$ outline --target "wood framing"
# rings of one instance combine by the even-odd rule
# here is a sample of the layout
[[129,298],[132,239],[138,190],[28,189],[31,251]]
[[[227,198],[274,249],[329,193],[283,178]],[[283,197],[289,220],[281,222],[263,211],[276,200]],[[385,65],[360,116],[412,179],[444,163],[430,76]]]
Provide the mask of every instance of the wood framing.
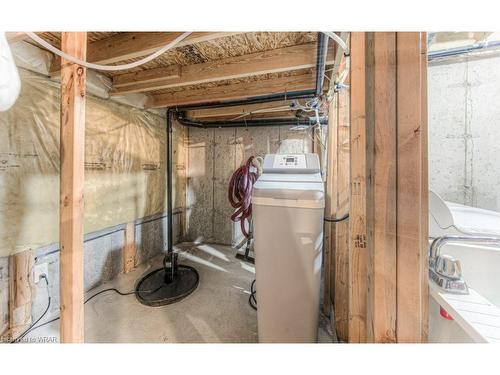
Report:
[[420,214],[421,228],[420,237],[421,235],[422,256],[420,257],[421,269],[421,316],[422,321],[421,328],[421,342],[428,342],[429,322],[429,306],[428,259],[428,243],[429,235],[428,231],[429,225],[428,220],[429,204],[428,195],[429,191],[428,170],[428,105],[427,87],[428,81],[427,70],[428,68],[427,33],[423,32],[419,34],[421,39],[420,47],[421,93],[421,123],[420,127],[421,141],[421,168],[420,172],[421,176],[420,180],[421,184],[421,210]]
[[134,87],[141,84],[149,84],[152,86],[159,82],[177,81],[181,76],[181,66],[175,65],[170,66],[144,70],[122,74],[113,77],[113,89],[116,89],[111,93],[121,90],[125,90],[126,87]]
[[198,109],[185,111],[188,118],[201,118],[208,119],[213,118],[234,117],[250,112],[263,110],[271,108],[283,107],[287,107],[293,102],[289,101],[277,101],[273,102],[235,106],[216,108]]
[[350,177],[351,185],[350,189],[349,256],[348,280],[349,290],[348,307],[349,311],[348,342],[366,342],[366,312],[368,281],[367,276],[367,264],[368,258],[366,240],[367,242],[366,225],[366,161],[365,92],[365,33],[353,32],[350,38],[351,44],[350,109],[351,132],[350,139]]
[[[327,152],[326,179],[325,189],[326,193],[325,198],[325,217],[332,217],[335,213],[333,192],[337,179],[336,175],[335,160],[337,155],[337,151],[336,147],[337,143],[337,122],[337,102],[335,99],[329,104],[328,117]],[[323,303],[322,308],[324,314],[332,318],[331,313],[333,307],[332,303],[333,301],[331,297],[332,279],[334,277],[333,264],[333,243],[335,240],[335,227],[333,223],[325,222],[324,227],[323,250],[324,285],[323,294]]]
[[32,276],[31,272],[34,264],[34,259],[32,251],[25,251],[12,255],[9,259],[9,326],[10,330],[9,334],[12,339],[18,338],[20,334],[27,329],[32,320],[31,316],[32,292]]
[[368,179],[366,185],[366,206],[367,218],[366,223],[368,262],[367,266],[368,288],[366,341],[371,342],[396,342],[396,264],[397,260],[396,237],[397,192],[396,187],[397,160],[396,143],[397,137],[396,98],[396,33],[366,33],[365,57],[366,61],[366,97],[366,171]]
[[125,243],[122,252],[123,268],[123,272],[127,273],[131,271],[135,268],[136,256],[135,231],[135,224],[136,223],[132,222],[127,223],[124,231]]
[[[325,215],[329,217],[341,218],[349,212],[349,93],[347,88],[335,94],[329,109],[328,144],[327,158],[328,156],[326,187],[326,204]],[[333,302],[333,312],[332,328],[336,331],[338,339],[342,341],[348,341],[348,327],[349,317],[348,313],[349,289],[348,283],[349,249],[349,219],[334,223],[325,223],[324,266],[325,271],[324,290],[324,303],[323,308],[326,313],[330,313],[331,302]]]
[[[418,33],[351,33],[351,191],[350,234],[348,276],[349,281],[348,310],[349,321],[348,334],[349,342],[426,342],[428,327],[428,287],[427,283],[428,215],[426,64],[425,35]],[[347,298],[335,295],[335,303],[345,303]]]
[[428,244],[427,213],[428,194],[427,177],[427,151],[426,147],[427,129],[427,118],[425,90],[426,84],[424,79],[426,67],[422,65],[422,50],[426,56],[420,33],[405,32],[397,34],[397,153],[397,245],[398,249],[397,264],[397,334],[398,342],[420,342],[426,335],[427,307],[427,260],[426,251]]
[[[89,44],[87,56],[87,61],[95,63],[108,64],[126,60],[145,56],[154,52],[171,42],[181,34],[180,32],[124,32]],[[236,34],[235,32],[193,32],[176,46],[178,47],[185,46],[196,43],[204,42]],[[61,58],[55,57],[50,69],[51,74],[57,73],[61,68]]]
[[[166,72],[167,67],[125,74],[117,76],[113,79],[113,88],[112,95],[121,95],[126,93],[143,92],[162,89],[240,78],[251,76],[305,69],[315,67],[316,61],[315,55],[317,48],[315,42],[299,45],[239,56],[203,63],[179,67],[172,67],[173,72]],[[333,48],[330,48],[327,57],[327,64],[333,63]],[[174,68],[178,69],[176,77]]]
[[[349,213],[350,203],[350,172],[349,168],[350,146],[349,133],[350,135],[349,106],[349,89],[347,88],[338,93],[337,148],[337,181],[335,194],[336,204],[336,217],[341,218]],[[336,239],[335,244],[334,268],[335,274],[333,282],[333,290],[332,299],[345,300],[349,299],[348,276],[349,248],[349,219],[335,224]],[[334,305],[335,325],[339,338],[345,341],[348,339],[348,324],[349,320],[348,311],[348,303]]]
[[[83,231],[84,205],[83,197],[84,181],[84,169],[86,74],[86,69],[78,65],[63,61],[61,76],[61,97],[60,146],[60,313],[61,320],[60,329],[60,339],[62,343],[82,343],[84,339],[84,290]],[[61,47],[63,51],[82,60],[86,59],[87,38],[85,32],[62,32]]]
[[229,85],[217,86],[209,88],[199,89],[189,89],[182,91],[156,95],[148,102],[147,107],[152,108],[158,108],[203,103],[209,101],[213,102],[226,100],[239,99],[256,96],[285,92],[289,92],[314,89],[315,85],[315,76],[312,71],[304,74],[283,77],[272,79],[240,83]]

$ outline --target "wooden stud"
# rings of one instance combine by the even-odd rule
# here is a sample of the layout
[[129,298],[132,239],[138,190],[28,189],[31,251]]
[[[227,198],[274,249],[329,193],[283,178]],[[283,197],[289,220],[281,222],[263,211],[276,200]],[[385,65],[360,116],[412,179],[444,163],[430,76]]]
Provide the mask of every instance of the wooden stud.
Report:
[[[349,212],[349,93],[347,89],[335,94],[330,106],[329,111],[328,155],[325,216],[340,218]],[[324,288],[325,292],[323,308],[326,312],[333,300],[334,318],[331,322],[339,340],[348,341],[348,322],[349,292],[348,285],[349,271],[348,267],[349,263],[348,254],[349,223],[348,219],[342,222],[325,224],[325,260],[324,264],[325,272]]]
[[427,95],[428,81],[427,70],[428,66],[427,43],[427,32],[420,33],[421,41],[421,47],[420,51],[421,63],[420,67],[421,71],[421,193],[421,209],[420,213],[421,227],[421,234],[420,232],[422,246],[425,250],[421,256],[421,316],[422,320],[421,329],[421,342],[424,343],[428,342],[429,321],[429,309],[428,258],[428,243],[429,235],[428,230],[429,226],[428,222],[429,202],[428,161],[428,99]]
[[[349,219],[339,222],[335,224],[334,261],[334,277],[333,282],[334,286],[330,289],[334,292],[331,298],[336,302],[334,305],[334,313],[335,319],[334,323],[338,338],[343,341],[348,341],[349,317],[349,289],[348,285],[349,275]],[[335,216],[339,218],[349,213],[350,183],[349,160],[350,150],[349,131],[350,133],[349,118],[349,89],[347,88],[338,93],[337,147],[336,158],[337,180],[335,192],[336,210]]]
[[[121,61],[142,57],[153,53],[166,45],[182,34],[179,32],[124,32],[112,36],[89,44],[87,56],[87,61],[94,63],[107,64],[115,63]],[[239,33],[233,32],[193,32],[183,40],[176,45],[176,47],[187,46],[196,43],[205,42],[233,35]],[[57,56],[53,61],[49,73],[54,74],[60,71],[61,67],[61,59]]]
[[[63,61],[61,76],[61,107],[60,136],[60,284],[60,339],[62,343],[82,343],[84,339],[84,326],[83,239],[84,199],[83,195],[84,183],[84,169],[86,74],[86,69],[78,65]],[[86,59],[87,32],[62,32],[61,47],[63,51],[82,60]]]
[[315,76],[313,72],[307,72],[302,74],[252,82],[247,82],[201,89],[192,89],[156,95],[152,97],[151,101],[147,103],[147,107],[152,108],[172,107],[176,106],[226,100],[239,99],[256,96],[313,89],[315,84]]
[[426,320],[424,303],[426,286],[422,281],[427,279],[427,264],[422,261],[428,249],[427,222],[422,218],[427,218],[426,204],[428,197],[428,188],[425,182],[427,158],[425,145],[426,133],[426,112],[423,108],[423,89],[426,85],[422,78],[423,71],[421,54],[422,42],[420,33],[412,32],[397,33],[397,149],[397,249],[397,334],[398,342],[406,342],[417,343],[422,341]]
[[[122,95],[126,93],[144,92],[183,86],[190,86],[204,83],[242,78],[251,76],[305,69],[315,67],[316,62],[315,55],[317,47],[315,43],[310,43],[245,55],[232,57],[214,61],[180,67],[180,72],[176,78],[172,72],[165,72],[166,68],[160,68],[131,73],[118,76],[113,79],[113,89],[110,95]],[[333,49],[329,48],[327,64],[333,63]]]
[[349,250],[349,270],[348,275],[349,297],[348,301],[349,307],[348,342],[366,342],[366,307],[368,283],[367,278],[367,264],[368,256],[366,246],[366,144],[365,109],[365,33],[359,32],[352,32],[351,38],[350,111],[351,126],[350,163],[350,178],[351,184],[350,191]]
[[[331,217],[335,215],[335,205],[334,192],[337,179],[336,173],[337,143],[337,108],[338,98],[336,95],[329,105],[328,116],[327,153],[325,196],[325,217]],[[335,227],[334,223],[325,222],[324,228],[323,257],[324,278],[323,303],[322,308],[325,315],[329,316],[332,308],[332,278],[334,278],[333,261],[333,255],[335,236]]]
[[367,233],[368,266],[367,331],[366,341],[371,342],[396,342],[396,275],[397,255],[396,238],[397,210],[396,203],[397,193],[396,189],[397,157],[396,142],[397,136],[396,105],[396,33],[375,32],[366,34],[366,150],[367,183],[366,185]]
[[125,241],[124,246],[122,250],[123,268],[123,272],[126,273],[131,272],[135,268],[136,260],[136,254],[135,231],[135,222],[130,222],[126,224],[124,232]]
[[34,263],[33,253],[29,250],[10,256],[9,261],[9,317],[10,337],[14,339],[24,332],[31,323],[32,285],[32,270]]

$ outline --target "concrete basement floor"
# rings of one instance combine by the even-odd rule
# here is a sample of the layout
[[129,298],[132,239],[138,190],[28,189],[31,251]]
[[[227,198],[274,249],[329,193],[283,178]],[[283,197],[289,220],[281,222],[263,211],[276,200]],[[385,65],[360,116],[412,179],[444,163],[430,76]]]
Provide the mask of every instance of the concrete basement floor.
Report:
[[[254,278],[254,266],[234,258],[235,250],[228,246],[201,244],[183,243],[176,246],[180,253],[180,263],[196,267],[200,276],[200,284],[195,292],[180,302],[162,307],[149,307],[139,304],[134,295],[122,296],[110,291],[94,298],[85,305],[85,342],[90,343],[257,343],[257,313],[249,306],[248,301],[250,284]],[[153,269],[161,267],[163,257],[158,257],[127,274],[122,274],[117,278],[88,292],[86,298],[103,289],[114,287],[122,291],[131,291],[139,277]],[[59,338],[59,320],[32,331],[26,338],[25,342],[57,342]],[[335,342],[329,328],[329,322],[324,316],[320,316],[320,326],[318,332],[318,342],[325,343]],[[42,321],[49,321],[52,316]]]

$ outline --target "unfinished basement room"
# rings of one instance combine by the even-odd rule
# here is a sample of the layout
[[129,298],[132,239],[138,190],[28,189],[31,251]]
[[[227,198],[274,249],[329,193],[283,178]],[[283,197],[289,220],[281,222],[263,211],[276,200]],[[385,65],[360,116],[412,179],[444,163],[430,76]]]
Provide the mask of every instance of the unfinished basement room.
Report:
[[157,32],[8,32],[0,34],[0,342],[7,343],[446,343],[500,342],[500,192],[497,159],[500,113],[500,32],[349,32],[345,31]]

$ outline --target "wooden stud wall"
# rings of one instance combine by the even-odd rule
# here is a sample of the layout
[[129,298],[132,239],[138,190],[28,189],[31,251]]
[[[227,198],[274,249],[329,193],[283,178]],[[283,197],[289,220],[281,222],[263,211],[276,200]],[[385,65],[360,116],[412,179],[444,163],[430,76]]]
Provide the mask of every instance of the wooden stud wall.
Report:
[[[330,269],[330,279],[334,278],[334,294],[335,328],[340,339],[347,337],[348,342],[426,342],[428,329],[428,305],[427,264],[428,234],[427,125],[426,33],[388,33],[351,33],[350,131],[350,198],[349,247],[346,252],[340,247],[344,234],[337,229],[331,232],[326,228],[326,240],[336,245],[330,255],[334,262]],[[338,117],[341,107],[338,103],[331,106],[338,115],[329,118],[333,126],[339,129]],[[338,168],[340,151],[335,140],[334,145],[334,168]],[[335,179],[340,180],[339,170],[332,172]],[[348,286],[346,294],[343,290],[345,279]],[[348,322],[347,328],[342,322],[345,318]]]

